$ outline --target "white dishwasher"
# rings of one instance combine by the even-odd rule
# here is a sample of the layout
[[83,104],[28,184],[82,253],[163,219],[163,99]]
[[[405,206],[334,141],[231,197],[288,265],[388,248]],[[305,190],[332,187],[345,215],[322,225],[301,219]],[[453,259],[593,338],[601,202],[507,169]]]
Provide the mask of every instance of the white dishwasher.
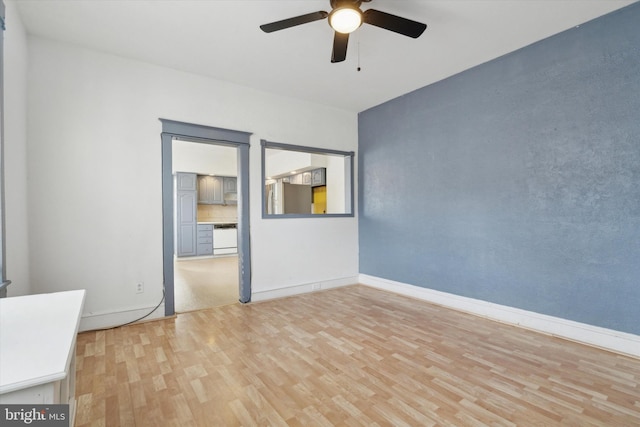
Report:
[[214,224],[213,233],[213,255],[236,254],[237,252],[237,224],[233,223],[225,223],[223,224]]

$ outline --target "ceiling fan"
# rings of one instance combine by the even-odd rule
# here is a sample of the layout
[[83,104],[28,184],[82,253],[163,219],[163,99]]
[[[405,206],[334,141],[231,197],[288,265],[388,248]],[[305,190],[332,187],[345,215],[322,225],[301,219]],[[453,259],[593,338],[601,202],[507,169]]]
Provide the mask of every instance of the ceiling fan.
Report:
[[345,61],[349,35],[364,23],[372,25],[410,37],[417,38],[423,33],[427,26],[422,23],[373,9],[369,9],[363,12],[360,8],[361,4],[372,0],[330,0],[331,12],[319,11],[266,24],[259,26],[264,32],[269,33],[327,18],[330,26],[335,30],[331,63]]

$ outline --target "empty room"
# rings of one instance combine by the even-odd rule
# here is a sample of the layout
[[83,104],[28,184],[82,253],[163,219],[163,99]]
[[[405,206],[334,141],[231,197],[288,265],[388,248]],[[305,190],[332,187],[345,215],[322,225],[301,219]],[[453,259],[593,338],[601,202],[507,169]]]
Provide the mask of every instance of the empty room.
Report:
[[631,0],[369,0],[2,0],[0,200],[0,416],[3,425],[174,426],[640,426],[640,20],[640,2]]

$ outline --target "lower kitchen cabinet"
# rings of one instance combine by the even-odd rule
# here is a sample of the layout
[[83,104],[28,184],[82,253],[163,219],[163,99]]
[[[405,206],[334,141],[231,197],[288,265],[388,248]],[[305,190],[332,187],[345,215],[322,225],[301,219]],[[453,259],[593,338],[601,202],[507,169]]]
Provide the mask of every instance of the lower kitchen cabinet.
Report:
[[213,224],[197,224],[197,256],[206,255],[213,255]]

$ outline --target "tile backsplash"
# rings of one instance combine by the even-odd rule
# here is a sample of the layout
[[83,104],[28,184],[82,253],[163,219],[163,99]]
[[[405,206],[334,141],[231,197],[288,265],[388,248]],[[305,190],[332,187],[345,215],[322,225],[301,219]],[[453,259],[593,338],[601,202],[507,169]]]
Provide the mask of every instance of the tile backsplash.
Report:
[[217,222],[224,221],[237,222],[237,205],[208,205],[198,204],[197,211],[197,218],[198,222]]

